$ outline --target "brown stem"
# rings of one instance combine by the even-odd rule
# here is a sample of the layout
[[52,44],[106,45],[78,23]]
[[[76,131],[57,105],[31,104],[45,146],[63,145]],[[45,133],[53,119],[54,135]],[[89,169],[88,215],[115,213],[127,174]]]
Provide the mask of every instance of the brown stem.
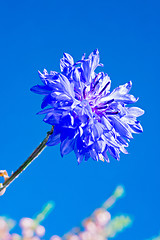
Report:
[[52,129],[48,132],[46,137],[45,138],[40,144],[27,159],[11,176],[3,183],[1,189],[0,187],[0,192],[11,184],[24,170],[28,167],[31,162],[33,162],[34,159],[37,158],[40,153],[45,149],[47,141],[48,141],[50,135],[52,135],[54,128],[54,126],[52,126]]

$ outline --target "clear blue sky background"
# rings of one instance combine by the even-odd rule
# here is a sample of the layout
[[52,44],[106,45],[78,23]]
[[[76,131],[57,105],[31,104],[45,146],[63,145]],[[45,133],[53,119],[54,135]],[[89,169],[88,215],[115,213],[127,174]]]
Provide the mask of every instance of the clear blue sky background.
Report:
[[37,71],[45,68],[49,70],[59,70],[59,60],[64,51],[72,54],[78,61],[84,52],[88,54],[97,47],[100,51],[101,61],[104,65],[104,71],[108,73],[112,81],[112,88],[133,80],[132,94],[141,98],[136,105],[144,109],[146,113],[141,119],[144,129],[144,133],[140,135],[135,135],[128,150],[130,155],[121,155],[120,163],[112,158],[110,164],[92,161],[84,162],[78,167],[74,154],[70,154],[62,159],[59,152],[59,146],[47,148],[41,155],[14,183],[0,200],[0,215],[7,215],[17,220],[24,216],[31,217],[49,200],[55,200],[56,208],[44,223],[48,232],[47,238],[53,234],[58,234],[62,235],[74,226],[76,226],[107,198],[118,184],[123,184],[126,189],[126,197],[118,202],[112,211],[113,215],[117,213],[127,213],[134,217],[134,223],[132,227],[117,237],[121,240],[139,240],[148,238],[160,231],[160,195],[159,191],[160,187],[159,175],[160,171],[159,142],[159,99],[160,79],[159,68],[160,50],[159,46],[160,38],[160,19],[159,15],[160,9],[160,4],[158,0],[120,0],[100,0],[96,1],[90,0],[73,1],[41,0],[15,1],[8,0],[0,2],[0,55],[1,63],[0,86],[1,90],[0,99],[1,104],[0,123],[0,169],[7,169],[9,174],[23,162],[44,137],[50,126],[44,123],[41,116],[34,115],[40,110],[41,97],[30,92],[30,87],[40,82]]

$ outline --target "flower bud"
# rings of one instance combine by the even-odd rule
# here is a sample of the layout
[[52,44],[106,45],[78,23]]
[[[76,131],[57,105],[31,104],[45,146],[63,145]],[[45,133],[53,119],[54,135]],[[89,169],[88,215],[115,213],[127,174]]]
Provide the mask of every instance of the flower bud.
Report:
[[55,235],[51,237],[50,240],[62,240],[59,236]]
[[45,229],[42,225],[38,225],[35,230],[35,232],[39,237],[43,237],[45,233]]

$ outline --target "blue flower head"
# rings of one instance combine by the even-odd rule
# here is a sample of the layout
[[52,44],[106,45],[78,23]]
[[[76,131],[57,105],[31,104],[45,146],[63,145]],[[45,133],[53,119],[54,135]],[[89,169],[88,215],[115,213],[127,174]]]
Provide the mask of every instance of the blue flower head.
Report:
[[38,114],[45,114],[44,122],[54,126],[54,132],[50,137],[47,143],[48,147],[61,143],[60,148],[61,154],[62,156],[74,150],[79,164],[83,159],[88,160],[90,157],[96,161],[101,160],[109,161],[107,153],[108,153],[119,161],[119,156],[120,152],[127,154],[125,147],[127,147],[129,139],[133,138],[131,133],[139,133],[143,131],[139,121],[136,118],[144,113],[142,109],[135,107],[128,107],[128,104],[135,103],[138,99],[128,93],[133,85],[131,81],[114,89],[113,91],[110,91],[111,80],[108,75],[103,72],[96,73],[95,70],[98,66],[103,66],[99,62],[99,53],[97,49],[91,53],[87,59],[84,54],[80,61],[74,62],[72,56],[66,53],[63,54],[63,57],[60,61],[61,74],[52,70],[49,74],[46,70],[38,73],[43,84],[34,86],[31,90],[35,93],[45,95],[41,106],[43,110]]

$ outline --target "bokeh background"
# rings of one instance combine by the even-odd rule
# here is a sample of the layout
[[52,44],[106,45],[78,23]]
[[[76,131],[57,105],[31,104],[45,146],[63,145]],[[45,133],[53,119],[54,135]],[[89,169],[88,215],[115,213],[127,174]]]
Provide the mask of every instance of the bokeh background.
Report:
[[9,174],[18,168],[45,136],[50,127],[42,121],[43,117],[34,115],[40,110],[41,97],[30,92],[30,87],[40,82],[37,71],[43,69],[59,71],[59,60],[64,52],[70,53],[78,61],[84,52],[88,54],[96,48],[100,50],[101,62],[105,64],[103,71],[108,73],[112,81],[112,88],[132,80],[133,86],[131,93],[140,98],[136,105],[145,110],[145,115],[141,117],[141,122],[144,128],[144,133],[140,135],[135,135],[128,149],[130,155],[121,155],[120,163],[111,158],[110,164],[91,160],[84,162],[78,166],[74,154],[70,154],[62,158],[59,151],[59,146],[49,147],[31,165],[8,189],[5,195],[0,198],[0,215],[6,215],[18,221],[22,217],[31,217],[49,200],[54,200],[56,204],[54,212],[45,220],[44,224],[47,229],[46,240],[53,234],[62,235],[74,226],[79,226],[81,220],[90,215],[95,208],[99,207],[112,192],[118,184],[124,184],[126,191],[126,197],[118,202],[111,213],[127,213],[134,217],[133,226],[118,236],[119,240],[139,240],[148,238],[160,232],[160,195],[159,191],[160,187],[159,126],[159,97],[160,81],[159,66],[160,50],[159,46],[160,38],[159,18],[160,4],[158,0],[120,0],[83,0],[79,1],[69,0],[32,0],[24,1],[0,0],[0,67],[1,71],[0,78],[0,100],[1,104],[0,119],[0,169],[6,169]]

